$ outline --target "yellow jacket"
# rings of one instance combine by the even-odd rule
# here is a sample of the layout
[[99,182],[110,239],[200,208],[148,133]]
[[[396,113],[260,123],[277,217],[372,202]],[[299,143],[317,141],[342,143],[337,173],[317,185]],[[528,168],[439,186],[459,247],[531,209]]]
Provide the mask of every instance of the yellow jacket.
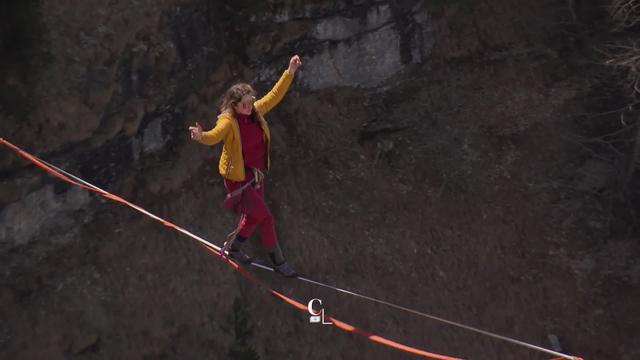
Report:
[[[219,164],[219,172],[225,178],[234,181],[243,181],[245,178],[245,169],[243,157],[239,126],[237,121],[233,115],[229,113],[223,113],[218,116],[216,125],[212,130],[204,132],[200,143],[207,145],[214,145],[224,140],[224,142]],[[260,124],[267,149],[267,172],[270,167],[270,134],[268,124],[263,116],[281,101],[288,89],[293,79],[293,75],[286,69],[281,77],[269,93],[255,102],[254,107],[258,111]]]

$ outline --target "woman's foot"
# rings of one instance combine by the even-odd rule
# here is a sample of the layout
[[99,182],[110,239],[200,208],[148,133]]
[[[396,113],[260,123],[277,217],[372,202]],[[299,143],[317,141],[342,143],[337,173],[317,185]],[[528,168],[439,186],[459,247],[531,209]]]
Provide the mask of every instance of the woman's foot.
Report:
[[251,263],[253,259],[241,250],[239,249],[233,249],[233,247],[229,250],[228,254],[229,258],[236,260],[241,263],[246,265]]
[[298,275],[297,273],[286,261],[278,265],[274,265],[275,270],[282,275],[286,277],[290,277],[290,278],[299,276]]
[[279,244],[277,244],[272,247],[268,249],[269,253],[269,257],[273,265],[275,270],[282,275],[286,277],[296,277],[297,275],[296,271],[286,262]]
[[249,264],[252,262],[252,258],[242,251],[241,248],[244,243],[248,238],[238,235],[232,243],[228,251],[228,256],[233,259],[243,264]]

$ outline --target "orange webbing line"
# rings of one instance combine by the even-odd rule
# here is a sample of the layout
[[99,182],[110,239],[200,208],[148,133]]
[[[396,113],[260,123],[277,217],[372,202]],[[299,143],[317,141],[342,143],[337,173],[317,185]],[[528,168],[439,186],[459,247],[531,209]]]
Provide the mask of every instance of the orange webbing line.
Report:
[[129,202],[123,198],[97,188],[91,187],[76,181],[63,174],[62,174],[55,169],[49,166],[34,156],[11,143],[3,138],[0,138],[0,143],[4,144],[15,151],[20,155],[51,174],[56,177],[67,182],[87,190],[92,191],[104,197],[114,201],[119,202],[135,209],[157,220],[167,226],[178,230],[182,230],[179,227],[165,220],[151,214],[149,212],[138,206]]
[[[367,338],[372,341],[410,353],[433,359],[446,360],[462,360],[462,359],[429,352],[402,344],[371,333],[367,331],[344,322],[325,314],[325,319],[329,320],[337,327],[343,330],[351,332]],[[242,275],[250,281],[265,289],[276,297],[301,311],[308,312],[307,306],[294,299],[274,290],[251,274],[244,268],[225,258],[228,263],[238,271]],[[215,254],[219,254],[219,252],[207,246],[203,245],[207,249]]]
[[23,157],[45,170],[51,174],[56,177],[72,184],[91,191],[95,191],[95,190],[85,185],[75,181],[44,164],[38,159],[15,145],[0,137],[0,142],[13,150]]
[[[0,143],[4,144],[15,151],[20,155],[53,175],[67,182],[85,189],[98,193],[104,197],[131,207],[160,222],[164,225],[175,229],[186,234],[191,237],[195,237],[185,230],[170,222],[154,215],[142,208],[120,197],[99,189],[90,187],[75,181],[40,161],[40,160],[4,139],[0,137]],[[365,337],[372,341],[410,353],[433,359],[444,360],[462,360],[458,358],[432,353],[405,345],[368,332],[364,330],[348,324],[330,316],[325,317],[334,323],[335,326],[343,330],[355,333]],[[228,264],[249,280],[266,289],[272,294],[285,302],[302,311],[307,311],[307,307],[301,303],[274,290],[253,276],[244,269],[228,259],[225,259]],[[219,255],[219,250],[203,244],[210,251]]]

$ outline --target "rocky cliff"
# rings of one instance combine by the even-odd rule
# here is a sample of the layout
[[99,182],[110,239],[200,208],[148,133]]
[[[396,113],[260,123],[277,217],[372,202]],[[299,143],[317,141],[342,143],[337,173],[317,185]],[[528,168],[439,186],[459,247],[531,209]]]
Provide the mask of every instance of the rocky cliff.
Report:
[[[635,214],[640,208],[639,179],[630,163],[632,143],[620,134],[634,134],[636,113],[615,69],[603,67],[599,50],[623,35],[612,31],[605,1],[459,1],[289,0],[214,2],[201,0],[63,1],[32,0],[8,5],[3,13],[0,135],[56,165],[220,244],[236,219],[219,207],[225,191],[216,169],[220,147],[209,148],[190,141],[186,128],[197,121],[207,129],[214,125],[219,95],[233,82],[248,81],[264,94],[297,52],[304,62],[285,100],[268,117],[273,139],[273,167],[267,182],[268,200],[276,219],[279,238],[293,266],[311,277],[459,322],[593,359],[638,358],[640,252]],[[411,358],[404,354],[330,328],[308,324],[308,317],[278,302],[228,269],[197,244],[131,210],[53,179],[4,149],[0,154],[0,355],[4,358],[265,358]],[[304,301],[319,297],[330,314],[409,345],[471,359],[541,359],[544,355],[304,284],[261,274],[273,287]],[[256,237],[249,250],[264,256]]]

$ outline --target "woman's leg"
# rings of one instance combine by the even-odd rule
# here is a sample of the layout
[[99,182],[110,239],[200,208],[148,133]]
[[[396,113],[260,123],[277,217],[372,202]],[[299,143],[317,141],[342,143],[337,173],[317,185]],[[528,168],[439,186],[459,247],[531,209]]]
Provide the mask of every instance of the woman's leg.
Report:
[[[240,218],[236,229],[237,233],[234,239],[227,240],[232,242],[231,246],[228,251],[229,257],[230,257],[242,263],[247,264],[252,263],[252,258],[241,250],[242,246],[251,234],[256,225],[256,223],[249,220],[246,215],[243,214]],[[225,179],[223,184],[229,193],[236,190],[246,182],[236,182]]]
[[[247,211],[241,218],[238,228],[238,239],[245,240],[251,235],[256,226],[260,226],[260,237],[263,245],[269,253],[269,257],[278,272],[287,277],[294,277],[298,275],[287,262],[283,255],[276,236],[274,220],[271,212],[267,206],[264,197],[264,182],[260,187],[248,189],[246,195],[250,197]],[[225,179],[225,185],[230,192],[244,183],[229,184],[228,187]],[[231,250],[239,251],[242,241]]]
[[243,237],[248,238],[249,238],[258,224],[258,220],[252,217],[248,216],[242,216],[239,222],[238,229],[239,230],[238,234]]
[[293,268],[289,265],[284,257],[276,235],[273,215],[266,205],[264,197],[264,183],[262,183],[260,187],[255,189],[257,194],[256,201],[260,201],[259,208],[260,210],[255,213],[260,217],[259,219],[254,217],[253,221],[257,222],[260,228],[260,232],[261,242],[268,252],[270,260],[278,272],[287,277],[294,277],[298,275]]
[[[258,224],[259,220],[254,217],[245,214],[244,216],[241,216],[237,227],[238,233],[242,238],[249,238]],[[246,181],[241,182],[237,182],[225,179],[223,184],[229,193],[233,191],[246,184]]]
[[268,249],[274,247],[277,243],[277,238],[275,230],[275,226],[273,216],[270,210],[266,204],[264,196],[264,182],[260,187],[255,189],[259,199],[260,203],[261,201],[260,207],[265,210],[259,211],[259,215],[261,218],[252,217],[251,221],[260,227],[260,235],[262,244]]

